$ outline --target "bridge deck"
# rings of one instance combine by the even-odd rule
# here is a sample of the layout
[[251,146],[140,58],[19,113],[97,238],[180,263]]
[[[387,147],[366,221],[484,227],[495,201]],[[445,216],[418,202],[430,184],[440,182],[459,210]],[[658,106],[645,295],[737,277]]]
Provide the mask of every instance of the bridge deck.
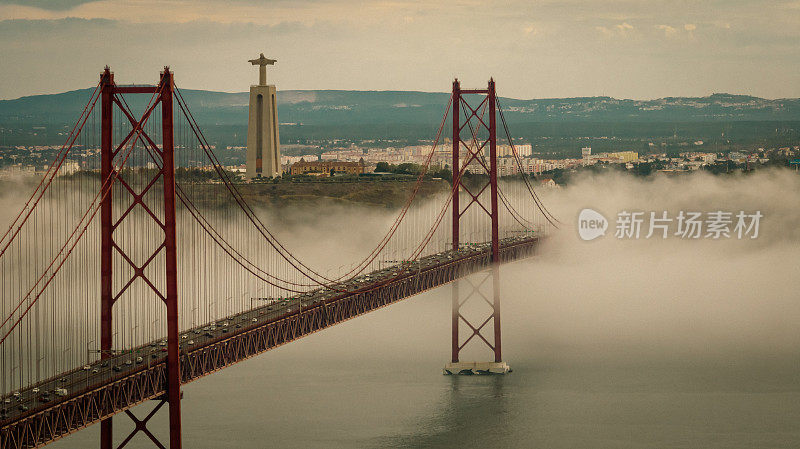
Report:
[[[298,338],[476,272],[490,265],[489,246],[482,245],[420,258],[403,270],[396,266],[363,275],[342,285],[346,293],[322,288],[278,303],[272,303],[181,333],[181,383],[189,382]],[[165,343],[159,341],[77,370],[73,370],[2,399],[4,415],[0,417],[0,449],[40,447],[101,420],[165,393],[166,384]],[[521,259],[532,253],[539,241],[535,236],[506,239],[501,242],[500,259],[505,262]],[[51,392],[44,401],[43,392]]]

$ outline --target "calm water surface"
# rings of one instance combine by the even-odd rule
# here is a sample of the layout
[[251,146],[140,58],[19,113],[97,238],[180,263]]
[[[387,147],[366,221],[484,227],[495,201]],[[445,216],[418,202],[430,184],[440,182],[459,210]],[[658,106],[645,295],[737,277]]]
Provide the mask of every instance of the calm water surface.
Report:
[[[673,362],[645,360],[575,360],[510,358],[514,372],[506,376],[478,377],[443,376],[439,373],[447,352],[446,313],[441,314],[442,340],[428,347],[409,322],[393,326],[392,308],[361,319],[374,321],[365,326],[357,320],[268,353],[186,386],[183,404],[184,447],[190,448],[418,448],[485,447],[641,448],[646,447],[705,448],[800,447],[800,381],[796,364],[774,359],[725,361],[716,359]],[[62,448],[96,447],[98,425],[53,445]],[[166,415],[162,411],[153,422],[156,434],[165,435]],[[412,301],[399,307],[397,314],[427,310]],[[126,417],[117,418],[117,437],[125,436],[130,427]],[[383,325],[385,334],[373,339],[363,338],[363,332],[378,332]],[[133,441],[131,447],[153,447],[141,436]],[[135,408],[137,415],[145,415],[150,405]]]

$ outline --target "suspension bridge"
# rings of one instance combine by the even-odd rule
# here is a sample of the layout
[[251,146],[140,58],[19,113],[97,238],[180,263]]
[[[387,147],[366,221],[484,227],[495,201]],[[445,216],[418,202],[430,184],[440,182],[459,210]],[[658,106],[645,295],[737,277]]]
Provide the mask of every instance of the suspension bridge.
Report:
[[[498,118],[519,173],[524,173],[491,79],[486,89],[462,89],[457,80],[427,157],[405,203],[377,242],[365,241],[363,256],[336,270],[315,266],[294,254],[267,224],[262,211],[245,199],[244,184],[221,164],[167,67],[156,85],[117,85],[108,66],[43,177],[31,183],[25,202],[12,215],[0,241],[0,375],[0,449],[40,447],[99,422],[101,449],[122,448],[141,432],[157,447],[166,447],[147,429],[147,422],[168,404],[170,449],[181,448],[181,386],[278,346],[444,284],[453,284],[451,372],[461,371],[460,354],[468,344],[486,345],[492,358],[484,371],[508,370],[502,359],[498,265],[533,255],[541,238],[558,223],[541,201],[526,175],[512,182],[498,179]],[[471,322],[460,312],[466,300],[457,281],[477,272],[492,279],[494,294],[484,298],[493,310],[485,320]],[[446,152],[452,159],[448,192],[423,202],[417,194],[436,153]],[[113,433],[113,416],[122,413],[134,420],[135,430],[123,438]],[[136,417],[131,408],[154,399],[158,404],[145,418]],[[224,198],[224,207],[209,206],[209,197]],[[447,124],[453,124],[450,142],[443,138]],[[80,161],[80,170],[69,169],[68,161]],[[474,285],[467,298],[480,289]]]

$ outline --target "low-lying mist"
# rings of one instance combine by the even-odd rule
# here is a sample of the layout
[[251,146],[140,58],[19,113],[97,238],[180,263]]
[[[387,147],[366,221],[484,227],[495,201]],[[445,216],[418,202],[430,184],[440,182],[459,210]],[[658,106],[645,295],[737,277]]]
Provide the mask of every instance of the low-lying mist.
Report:
[[[698,173],[684,176],[639,178],[617,174],[580,178],[565,188],[540,190],[544,202],[565,225],[544,239],[537,256],[501,267],[503,357],[515,371],[511,376],[441,376],[441,368],[450,358],[451,288],[445,286],[300,339],[184,387],[184,437],[187,447],[255,447],[254,441],[275,441],[286,447],[455,447],[459,446],[560,447],[796,447],[796,356],[800,347],[799,263],[800,175],[789,171],[763,171],[752,174],[714,177]],[[258,214],[286,247],[313,267],[332,268],[362,258],[383,235],[398,211],[379,207],[319,202],[310,207],[258,208]],[[678,236],[631,239],[614,237],[615,216],[623,210],[648,212],[729,211],[762,212],[758,239],[738,238],[683,240]],[[593,241],[580,240],[575,224],[582,208],[593,208],[611,221],[606,235]],[[97,443],[99,428],[94,426],[59,443],[64,447],[83,447]],[[0,192],[2,222],[23,203],[21,190]],[[464,361],[489,359],[489,352],[477,344],[461,355]],[[492,310],[478,298],[469,311],[482,320]],[[166,436],[167,420],[154,419],[153,430]],[[127,435],[128,420],[118,419],[119,435]],[[436,198],[421,206],[437,210]],[[716,446],[708,440],[723,435]],[[483,332],[491,340],[490,324]]]
[[[800,243],[800,175],[788,170],[763,171],[747,175],[715,176],[698,173],[682,176],[641,178],[613,173],[578,178],[563,188],[539,190],[544,203],[564,223],[544,240],[536,257],[504,266],[501,271],[504,354],[507,360],[556,358],[574,360],[721,357],[778,357],[800,351],[800,294],[798,290]],[[397,215],[397,210],[361,205],[317,202],[307,208],[258,209],[259,214],[287,248],[313,267],[338,273],[340,265],[359,260],[378,242]],[[444,361],[448,355],[450,288],[444,287],[342,326],[346,329],[325,331],[325,335],[354,332],[370,347],[393,348],[386,353],[419,356]],[[620,211],[667,212],[674,218],[679,211],[717,211],[762,213],[758,238],[680,239],[672,222],[669,238],[647,238],[646,219],[639,239],[619,239],[614,236],[616,216]],[[610,220],[606,235],[593,241],[581,241],[576,230],[578,213],[584,208],[593,208]],[[4,224],[24,201],[18,188],[0,195]],[[314,339],[319,356],[339,357],[342,343],[334,336]],[[436,343],[422,348],[415,342],[404,343],[392,329],[404,332],[402,322],[414,322],[415,341],[428,340]],[[432,212],[438,210],[438,197],[428,200]]]
[[[715,176],[698,173],[678,177],[657,176],[641,178],[616,173],[581,178],[566,187],[539,191],[545,203],[564,224],[543,241],[539,253],[531,259],[503,266],[501,270],[504,357],[514,366],[515,360],[609,361],[613,363],[703,359],[740,360],[794,356],[800,349],[800,297],[796,280],[800,275],[800,229],[800,177],[794,171],[776,170],[745,175]],[[445,287],[344,325],[345,329],[325,331],[330,337],[314,337],[315,344],[306,347],[318,357],[339,358],[345,351],[336,335],[363,338],[359,343],[371,356],[397,358],[411,357],[444,362],[449,354],[449,326],[450,288]],[[310,246],[319,246],[319,262],[332,262],[339,253],[353,257],[364,245],[358,243],[363,236],[376,239],[392,211],[336,207],[323,211],[298,211],[296,216],[281,218],[294,223],[291,232],[278,231],[294,245],[311,254]],[[675,223],[671,224],[669,238],[646,238],[650,210],[660,215],[665,209],[673,219],[679,211],[763,213],[757,239],[746,237],[683,239],[675,235]],[[582,241],[577,234],[577,217],[582,208],[591,208],[605,215],[610,224],[605,236],[592,241]],[[647,216],[639,239],[615,238],[616,214],[622,211],[645,211]],[[481,348],[474,356],[489,357]],[[413,327],[414,338],[404,336]],[[432,345],[420,346],[420,341],[431,341]],[[490,325],[484,332],[491,339]]]
[[[566,225],[545,241],[537,258],[504,269],[503,304],[509,355],[530,348],[535,352],[596,359],[615,354],[637,358],[737,356],[797,354],[800,349],[800,294],[796,280],[800,274],[800,175],[781,169],[744,175],[714,177],[700,173],[675,177],[658,176],[644,179],[621,175],[584,177],[566,188],[543,193],[544,201]],[[673,219],[679,211],[718,211],[763,213],[758,237],[687,240],[673,234],[664,240],[660,234],[645,240],[647,219],[639,239],[617,239],[613,226],[620,211],[654,211],[659,215],[666,210]],[[584,207],[601,212],[610,222],[605,236],[593,241],[582,241],[577,234],[577,216]]]

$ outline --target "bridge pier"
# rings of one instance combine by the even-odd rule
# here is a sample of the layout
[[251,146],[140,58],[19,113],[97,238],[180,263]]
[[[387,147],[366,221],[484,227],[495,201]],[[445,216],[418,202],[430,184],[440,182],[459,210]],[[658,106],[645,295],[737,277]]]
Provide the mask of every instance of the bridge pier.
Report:
[[451,362],[446,365],[444,369],[444,375],[485,375],[506,374],[511,372],[509,365],[504,362]]
[[[502,360],[502,345],[500,320],[499,265],[494,263],[489,269],[474,275],[477,279],[473,280],[469,277],[451,282],[452,294],[452,354],[451,361],[444,367],[443,374],[448,375],[461,374],[465,375],[482,374],[506,374],[511,372],[509,365]],[[495,361],[475,362],[465,362],[460,360],[460,353],[471,342],[483,343],[492,351]],[[474,321],[470,321],[462,312],[463,305],[474,298],[482,300],[492,307],[491,315],[476,325]],[[482,331],[492,321],[493,331],[493,337],[491,341],[484,336]],[[468,336],[462,342],[459,336],[462,322],[466,325]],[[487,296],[482,289],[491,278],[491,294]],[[466,285],[468,289],[461,289],[459,284]]]
[[[497,108],[495,82],[491,78],[486,89],[462,89],[458,80],[453,81],[452,104],[452,140],[453,194],[451,210],[452,216],[452,250],[457,252],[461,250],[460,222],[466,218],[465,213],[473,206],[477,214],[489,219],[491,232],[491,266],[481,281],[474,285],[467,277],[463,282],[472,288],[462,300],[458,279],[452,283],[452,331],[451,362],[444,367],[444,374],[504,374],[510,372],[508,365],[502,361],[499,279],[500,252],[496,117]],[[491,316],[475,326],[462,314],[462,305],[474,295],[478,295],[492,307]],[[475,336],[493,351],[494,362],[460,362],[460,352]],[[461,177],[469,168],[488,177],[486,184],[474,193]],[[477,107],[471,106],[465,97],[472,94],[486,95]],[[491,320],[493,324],[493,337],[491,342],[480,332]],[[492,279],[491,300],[480,291],[488,279]],[[462,343],[459,338],[459,331],[463,321],[470,335]],[[488,188],[490,203],[488,210],[481,200],[481,196]],[[466,206],[461,209],[460,196],[465,193]],[[470,138],[465,139],[460,135],[467,129]],[[488,108],[488,125],[482,116]],[[485,138],[482,132],[486,132],[489,136]]]

